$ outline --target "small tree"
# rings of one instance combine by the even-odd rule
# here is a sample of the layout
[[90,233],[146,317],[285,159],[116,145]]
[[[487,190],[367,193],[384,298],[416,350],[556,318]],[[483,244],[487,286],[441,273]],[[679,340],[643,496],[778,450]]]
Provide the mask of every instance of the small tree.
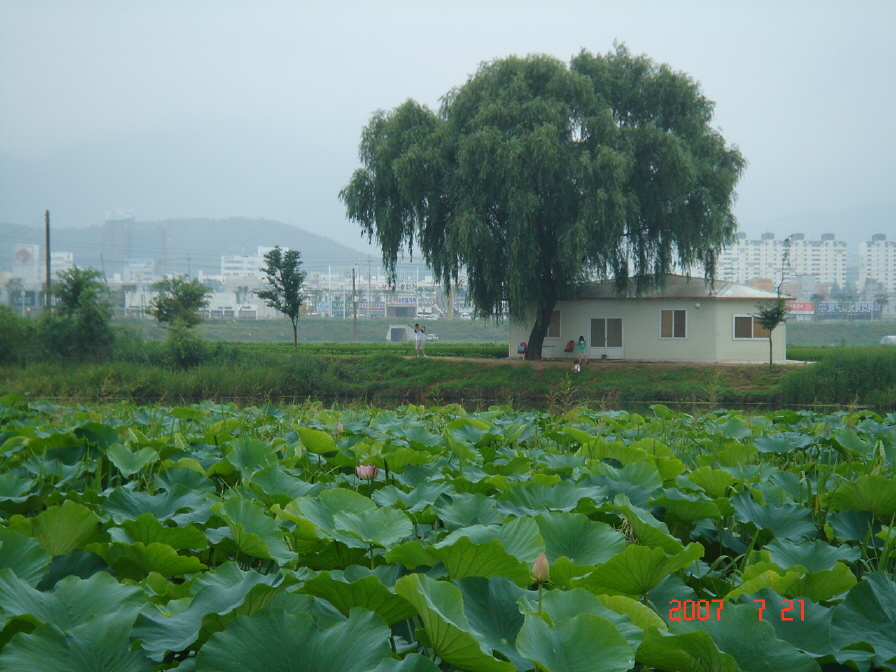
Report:
[[53,312],[46,317],[43,325],[46,338],[52,350],[62,355],[80,357],[91,355],[95,357],[101,356],[113,341],[113,333],[110,325],[113,309],[100,271],[93,268],[82,269],[74,267],[61,272],[52,288],[52,294],[56,300]]
[[786,321],[786,317],[788,310],[786,302],[783,298],[779,298],[757,305],[758,311],[754,317],[759,324],[769,332],[769,363],[770,369],[773,365],[773,347],[772,336],[775,328]]
[[302,294],[306,273],[300,269],[301,265],[300,252],[293,250],[282,250],[277,246],[265,255],[266,266],[262,269],[265,274],[269,289],[261,290],[255,290],[255,294],[266,302],[266,304],[289,318],[292,324],[294,337],[294,349],[297,349],[297,324],[300,314],[301,304],[304,298]]
[[199,311],[208,307],[211,289],[196,279],[188,281],[178,277],[171,277],[162,280],[152,285],[153,289],[158,290],[159,294],[150,301],[147,312],[155,316],[160,323],[168,323],[181,322],[186,328],[191,328],[197,325],[203,318]]

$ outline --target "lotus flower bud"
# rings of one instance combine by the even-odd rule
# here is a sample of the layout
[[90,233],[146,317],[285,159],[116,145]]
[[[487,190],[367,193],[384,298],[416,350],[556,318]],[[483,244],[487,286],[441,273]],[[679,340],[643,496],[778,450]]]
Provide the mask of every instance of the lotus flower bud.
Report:
[[532,578],[535,582],[540,584],[548,582],[550,578],[550,569],[548,560],[545,553],[541,553],[534,562],[532,570]]
[[378,467],[375,465],[358,465],[356,468],[356,474],[360,480],[371,480],[375,479],[378,473]]

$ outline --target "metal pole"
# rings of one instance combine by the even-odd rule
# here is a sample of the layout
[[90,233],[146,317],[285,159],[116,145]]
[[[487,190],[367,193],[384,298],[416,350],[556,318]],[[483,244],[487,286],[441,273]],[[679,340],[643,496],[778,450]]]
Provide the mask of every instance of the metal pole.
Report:
[[352,270],[352,292],[353,314],[353,330],[354,342],[357,343],[357,305],[356,296],[355,267]]
[[50,298],[51,294],[51,260],[50,237],[50,215],[49,210],[45,210],[45,244],[46,248],[45,257],[46,264],[45,283],[45,287],[46,291],[45,296],[45,308],[49,311],[51,302]]

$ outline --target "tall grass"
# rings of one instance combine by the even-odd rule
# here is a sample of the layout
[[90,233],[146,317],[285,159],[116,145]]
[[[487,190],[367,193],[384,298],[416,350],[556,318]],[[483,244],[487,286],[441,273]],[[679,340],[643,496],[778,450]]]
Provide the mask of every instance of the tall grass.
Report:
[[789,373],[780,383],[779,400],[788,404],[860,404],[883,410],[896,408],[896,348],[880,347],[846,347],[834,348],[814,364]]

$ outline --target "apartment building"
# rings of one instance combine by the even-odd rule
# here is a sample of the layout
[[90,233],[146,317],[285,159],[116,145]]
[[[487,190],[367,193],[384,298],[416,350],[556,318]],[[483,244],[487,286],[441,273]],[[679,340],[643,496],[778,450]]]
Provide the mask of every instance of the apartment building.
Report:
[[859,246],[860,263],[859,270],[859,289],[863,290],[869,282],[875,284],[888,292],[896,291],[896,240],[888,241],[885,234],[873,234],[871,241],[863,241]]
[[803,233],[796,233],[785,239],[776,239],[774,233],[764,233],[759,240],[748,240],[745,233],[739,233],[737,242],[719,257],[717,278],[740,284],[750,284],[759,279],[769,279],[776,285],[785,276],[813,276],[817,283],[829,283],[843,286],[846,282],[846,241],[836,240],[834,234],[823,234],[820,240],[808,240]]

